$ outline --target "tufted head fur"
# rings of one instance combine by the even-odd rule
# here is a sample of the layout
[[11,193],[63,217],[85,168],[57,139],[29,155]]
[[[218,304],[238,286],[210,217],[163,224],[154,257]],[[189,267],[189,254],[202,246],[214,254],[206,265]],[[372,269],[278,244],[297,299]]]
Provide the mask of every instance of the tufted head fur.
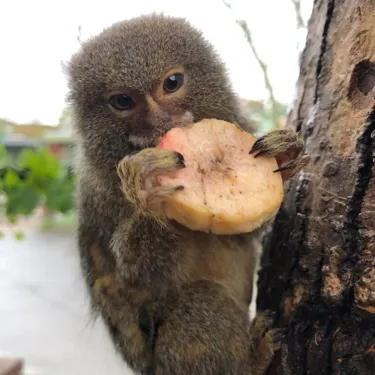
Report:
[[[237,99],[233,93],[223,65],[210,44],[202,37],[201,33],[183,19],[153,14],[114,24],[95,37],[84,43],[80,51],[73,56],[68,67],[68,76],[70,92],[69,98],[72,106],[76,126],[86,160],[91,165],[103,170],[115,170],[117,163],[127,154],[152,145],[157,138],[173,127],[180,126],[206,118],[215,118],[240,123]],[[184,75],[183,89],[168,97],[162,92],[163,82],[169,74],[173,74],[175,69]],[[134,108],[130,111],[118,111],[109,104],[112,97],[124,93],[132,98]]]

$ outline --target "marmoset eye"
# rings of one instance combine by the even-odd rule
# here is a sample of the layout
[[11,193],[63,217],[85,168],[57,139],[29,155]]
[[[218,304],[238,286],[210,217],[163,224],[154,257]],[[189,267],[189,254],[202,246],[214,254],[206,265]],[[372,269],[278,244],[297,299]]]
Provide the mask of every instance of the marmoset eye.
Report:
[[184,82],[184,75],[179,73],[177,73],[170,76],[164,81],[163,88],[166,93],[172,93],[177,91],[177,90],[181,88]]
[[135,104],[135,103],[132,98],[128,95],[124,94],[116,94],[118,95],[113,95],[109,100],[109,104],[115,109],[121,111],[125,111],[134,108]]

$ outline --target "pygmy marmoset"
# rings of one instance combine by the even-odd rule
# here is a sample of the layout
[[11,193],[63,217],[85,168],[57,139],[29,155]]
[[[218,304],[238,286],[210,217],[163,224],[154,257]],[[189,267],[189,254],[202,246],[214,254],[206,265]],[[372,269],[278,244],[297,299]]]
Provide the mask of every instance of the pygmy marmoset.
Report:
[[[83,44],[80,51],[72,57],[68,69],[70,97],[78,137],[77,164],[78,183],[77,204],[79,217],[78,238],[82,266],[93,306],[103,317],[116,347],[130,367],[138,373],[162,375],[219,374],[225,375],[262,374],[272,356],[273,344],[267,334],[254,342],[253,336],[260,332],[262,324],[250,326],[248,310],[251,300],[258,234],[252,233],[233,236],[223,236],[191,231],[171,221],[162,225],[154,210],[150,210],[180,187],[160,190],[144,185],[149,172],[185,167],[180,154],[151,147],[158,138],[174,127],[181,127],[205,118],[216,118],[246,127],[247,123],[240,111],[238,100],[232,89],[223,64],[212,47],[195,28],[182,19],[153,14],[114,24]],[[263,137],[254,145],[259,152],[290,159],[282,173],[297,171],[306,161],[301,154],[303,143],[293,130],[278,130]],[[116,167],[122,159],[127,173],[121,187]],[[148,194],[147,205],[138,203],[140,194]]]

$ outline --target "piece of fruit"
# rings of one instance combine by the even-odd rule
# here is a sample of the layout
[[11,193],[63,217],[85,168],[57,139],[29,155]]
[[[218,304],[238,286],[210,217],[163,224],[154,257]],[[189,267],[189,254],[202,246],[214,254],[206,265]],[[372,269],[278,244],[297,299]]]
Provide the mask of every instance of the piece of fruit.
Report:
[[279,167],[274,157],[261,156],[256,159],[248,152],[257,139],[233,124],[215,119],[205,119],[186,128],[175,128],[169,131],[162,139],[157,147],[179,152],[183,155],[186,167],[173,174],[157,176],[158,183],[165,186],[184,186],[184,190],[178,191],[165,202],[164,209],[167,216],[192,230],[228,235],[251,232],[273,217],[277,212],[283,200],[283,184],[281,174],[272,172]]

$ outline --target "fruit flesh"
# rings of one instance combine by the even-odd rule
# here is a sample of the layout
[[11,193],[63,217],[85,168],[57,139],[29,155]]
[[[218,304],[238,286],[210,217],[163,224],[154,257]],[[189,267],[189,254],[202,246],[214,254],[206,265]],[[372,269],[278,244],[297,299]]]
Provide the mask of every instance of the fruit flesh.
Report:
[[245,132],[235,125],[223,121],[207,119],[186,128],[176,128],[169,131],[160,142],[158,147],[179,152],[184,156],[186,168],[180,170],[173,175],[158,175],[158,180],[161,185],[177,186],[184,185],[184,190],[177,192],[166,201],[164,208],[166,215],[192,230],[229,235],[250,232],[260,226],[274,216],[282,203],[283,195],[282,176],[278,173],[273,173],[278,167],[276,159],[272,157],[260,157],[255,159],[249,152],[256,139],[250,134]]

